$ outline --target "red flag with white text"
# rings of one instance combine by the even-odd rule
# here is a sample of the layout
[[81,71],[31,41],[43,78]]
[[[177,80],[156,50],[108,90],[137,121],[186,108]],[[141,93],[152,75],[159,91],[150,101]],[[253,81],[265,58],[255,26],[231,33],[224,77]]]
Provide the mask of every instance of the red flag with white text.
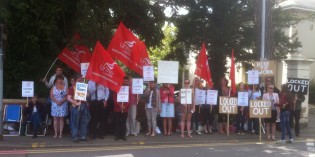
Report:
[[133,64],[132,57],[133,50],[135,45],[140,43],[140,40],[124,25],[121,21],[107,49],[108,52],[112,57],[113,58],[118,60],[125,64],[125,65],[131,69],[132,69]]
[[133,45],[132,54],[132,59],[133,63],[131,69],[132,70],[136,72],[141,76],[143,76],[143,66],[147,66],[152,65],[150,60],[149,57],[145,43],[141,42],[134,46]]
[[234,53],[234,49],[232,49],[231,62],[230,72],[231,88],[231,95],[235,95],[236,94],[236,90],[235,75],[235,68]]
[[211,73],[208,62],[208,58],[206,53],[205,42],[204,44],[203,42],[202,47],[197,60],[196,63],[196,69],[194,74],[205,80],[209,85],[211,88],[213,85],[213,83],[211,77]]
[[120,68],[116,62],[115,62],[104,48],[100,42],[98,40],[95,47],[91,58],[90,61],[89,67],[87,71],[86,78],[93,81],[103,85],[116,92],[118,92],[123,82],[123,79],[125,75],[124,71]]
[[65,63],[66,64],[71,68],[77,72],[80,73],[81,71],[80,63],[87,62],[89,62],[90,56],[90,52],[87,46],[78,43],[81,39],[81,38],[78,33],[76,33],[71,40],[67,45],[69,45],[69,43],[73,43],[73,49],[71,49],[66,46],[58,56],[58,59]]

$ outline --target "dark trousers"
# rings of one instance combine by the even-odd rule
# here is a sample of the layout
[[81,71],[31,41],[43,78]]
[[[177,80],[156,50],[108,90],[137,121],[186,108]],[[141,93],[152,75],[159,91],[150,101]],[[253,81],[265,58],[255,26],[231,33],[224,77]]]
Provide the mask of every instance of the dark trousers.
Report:
[[[295,128],[294,126],[295,130],[295,133],[298,137],[300,134],[300,126],[299,119],[300,121],[301,110],[297,110],[290,112],[292,113],[292,117],[294,117],[295,123]],[[290,122],[292,122],[291,120]]]
[[249,118],[248,121],[248,131],[250,132],[255,131],[256,134],[260,133],[259,132],[259,119],[257,118]]
[[198,131],[198,127],[200,123],[201,109],[201,105],[199,108],[199,105],[196,105],[195,107],[195,111],[192,115],[192,116],[191,120],[193,125],[191,125],[192,130],[197,131]]
[[126,132],[126,121],[128,114],[127,112],[122,112],[124,113],[118,112],[114,112],[115,129],[114,133],[116,138],[123,139],[125,138]]
[[237,131],[240,131],[238,132],[242,131],[243,133],[244,130],[245,116],[244,112],[239,112],[236,117],[236,127]]
[[33,135],[35,135],[36,137],[38,130],[39,126],[40,128],[41,119],[40,114],[38,112],[34,112],[34,114],[33,112],[30,119],[33,125]]
[[103,101],[92,101],[90,105],[89,105],[91,117],[90,126],[90,136],[93,138],[98,137],[102,137],[104,134],[104,127],[106,123],[107,119],[106,118],[107,112],[105,107],[104,106]]

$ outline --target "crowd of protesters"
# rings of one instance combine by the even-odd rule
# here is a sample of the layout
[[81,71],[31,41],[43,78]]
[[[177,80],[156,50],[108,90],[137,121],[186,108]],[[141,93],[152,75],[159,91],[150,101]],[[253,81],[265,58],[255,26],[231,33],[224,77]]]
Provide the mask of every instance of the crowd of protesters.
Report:
[[[175,97],[174,93],[175,87],[171,84],[164,84],[158,87],[154,81],[150,81],[147,86],[142,95],[131,94],[131,90],[132,77],[125,76],[123,86],[129,86],[129,102],[125,103],[117,102],[117,93],[100,84],[90,80],[85,82],[88,83],[88,96],[87,101],[79,101],[74,99],[76,82],[84,82],[82,76],[78,74],[71,77],[69,89],[67,79],[62,73],[62,69],[58,66],[55,73],[48,82],[45,77],[43,81],[50,90],[47,106],[37,102],[37,96],[35,95],[28,104],[25,109],[25,115],[29,121],[33,122],[33,137],[36,138],[38,130],[46,114],[53,118],[53,129],[54,133],[53,138],[62,138],[65,125],[65,118],[69,119],[69,129],[74,143],[91,139],[104,139],[104,135],[109,133],[114,134],[116,140],[127,140],[128,135],[137,136],[141,131],[146,131],[145,135],[150,136],[156,136],[156,134],[161,133],[165,136],[170,136],[176,129],[180,134],[180,138],[191,138],[193,133],[200,135],[202,131],[206,134],[212,134],[214,131],[224,135],[228,130],[236,133],[242,135],[246,133],[253,134],[258,134],[260,128],[258,118],[249,118],[249,106],[239,106],[237,114],[230,119],[231,126],[226,126],[227,118],[226,114],[219,113],[219,105],[198,104],[195,98],[195,91],[201,89],[206,90],[213,89],[207,84],[203,85],[202,81],[198,77],[191,81],[185,78],[183,89],[191,89],[192,93],[192,102],[181,104],[179,100],[181,95]],[[271,103],[272,117],[263,119],[267,140],[276,140],[275,134],[276,130],[276,122],[280,121],[281,135],[279,143],[293,142],[293,137],[291,131],[291,127],[295,128],[295,135],[300,137],[300,127],[299,122],[301,111],[301,105],[305,98],[302,94],[292,94],[288,89],[286,85],[281,85],[281,91],[277,89],[269,78],[267,78],[263,87],[256,85],[248,86],[242,82],[238,84],[237,89],[238,92],[248,92],[248,100],[269,100]],[[227,79],[222,77],[218,89],[218,96],[237,97],[237,92],[232,94]],[[287,134],[289,137],[288,141],[284,141]],[[177,120],[177,124],[172,122]],[[49,109],[44,109],[44,106]]]

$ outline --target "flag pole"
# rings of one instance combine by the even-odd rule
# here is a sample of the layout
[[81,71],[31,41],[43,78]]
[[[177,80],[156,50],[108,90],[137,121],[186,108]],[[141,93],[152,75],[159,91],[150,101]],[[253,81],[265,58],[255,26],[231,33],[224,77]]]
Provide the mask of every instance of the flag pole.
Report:
[[51,69],[57,60],[58,59],[57,57],[51,65],[44,78],[46,78]]

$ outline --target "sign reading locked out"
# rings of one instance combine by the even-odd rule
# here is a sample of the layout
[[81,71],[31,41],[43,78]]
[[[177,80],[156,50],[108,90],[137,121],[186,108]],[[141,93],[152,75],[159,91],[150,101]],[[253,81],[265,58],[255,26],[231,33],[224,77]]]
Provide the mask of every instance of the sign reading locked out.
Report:
[[238,99],[235,97],[228,97],[220,96],[219,107],[219,113],[233,114],[237,114],[238,110],[236,109],[238,109],[237,102],[238,104]]
[[261,100],[250,100],[250,108],[249,106],[250,114],[250,118],[270,118],[271,116],[271,101]]

